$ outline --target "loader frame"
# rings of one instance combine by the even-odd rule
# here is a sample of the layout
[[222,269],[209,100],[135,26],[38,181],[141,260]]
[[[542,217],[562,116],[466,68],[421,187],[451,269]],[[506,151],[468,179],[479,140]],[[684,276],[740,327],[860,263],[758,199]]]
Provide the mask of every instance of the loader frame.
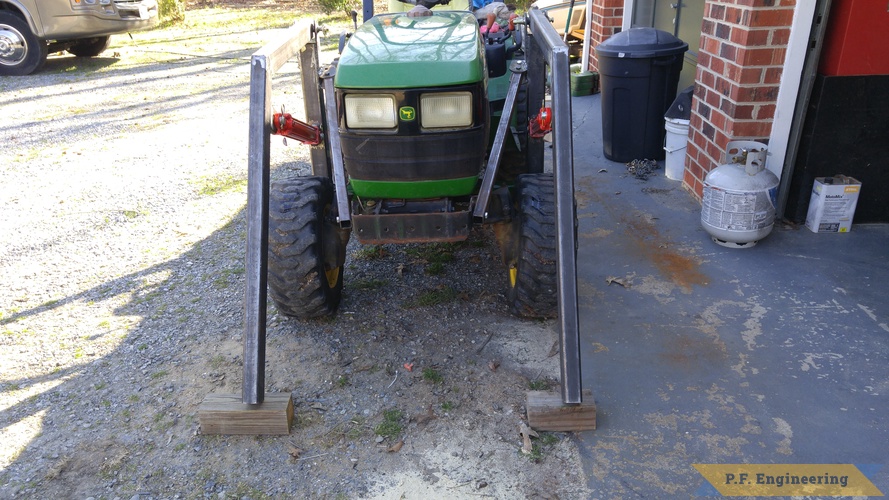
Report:
[[[333,95],[333,67],[322,68],[319,63],[318,29],[313,22],[305,22],[292,28],[253,54],[251,61],[249,121],[247,226],[245,329],[243,352],[243,380],[241,403],[245,410],[260,408],[267,399],[265,390],[268,248],[270,164],[270,145],[273,129],[271,100],[273,75],[286,63],[297,55],[299,59],[307,123],[324,130],[322,143],[311,148],[312,174],[332,178],[337,198],[338,222],[342,228],[350,227],[351,223],[336,122],[336,101]],[[583,404],[581,377],[576,255],[577,243],[574,193],[572,124],[568,48],[541,11],[534,9],[525,16],[524,23],[529,30],[525,37],[529,102],[537,104],[544,102],[547,66],[550,70],[552,117],[553,167],[556,209],[558,317],[560,351],[561,403],[567,407]],[[544,138],[531,136],[528,141],[527,155],[543,164]],[[477,208],[486,206],[490,195],[490,182],[482,182]],[[507,116],[497,134],[501,142],[509,121]],[[485,222],[484,209],[474,213],[476,221]]]

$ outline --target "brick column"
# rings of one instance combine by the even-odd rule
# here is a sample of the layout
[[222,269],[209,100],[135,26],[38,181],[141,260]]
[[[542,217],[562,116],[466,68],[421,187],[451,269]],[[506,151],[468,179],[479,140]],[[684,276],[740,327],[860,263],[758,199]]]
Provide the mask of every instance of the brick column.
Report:
[[726,144],[732,140],[755,140],[766,142],[770,134],[796,0],[708,0],[705,6],[690,127],[686,168],[683,185],[701,199],[705,174],[721,164]]
[[586,29],[590,30],[591,42],[589,69],[593,71],[598,71],[598,59],[594,48],[611,36],[620,31],[622,24],[624,0],[588,0],[593,2],[591,19],[586,21]]

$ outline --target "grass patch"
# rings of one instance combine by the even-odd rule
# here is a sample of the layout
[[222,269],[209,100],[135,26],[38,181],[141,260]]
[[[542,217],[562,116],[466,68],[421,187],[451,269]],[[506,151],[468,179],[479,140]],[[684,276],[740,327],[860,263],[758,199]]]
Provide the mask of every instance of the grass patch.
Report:
[[560,439],[556,434],[549,432],[540,432],[536,443],[532,444],[531,452],[527,454],[522,453],[527,459],[535,463],[539,463],[544,457],[547,451],[560,441]]
[[430,275],[439,275],[444,274],[445,264],[451,262],[455,259],[454,253],[459,247],[460,243],[438,243],[434,244],[429,244],[406,249],[407,254],[425,262],[426,264],[425,272]]
[[423,379],[428,382],[436,384],[443,382],[444,379],[440,372],[432,368],[424,368],[422,372]]
[[436,276],[444,273],[444,264],[438,262],[434,262],[427,265],[425,269],[425,272],[430,275]]
[[381,288],[389,284],[388,280],[368,279],[360,279],[349,283],[349,288],[357,290],[372,290],[376,289]]
[[209,364],[213,369],[218,369],[225,364],[226,359],[224,355],[220,354],[217,354],[210,359]]
[[531,452],[526,454],[524,452],[523,454],[527,459],[535,463],[539,463],[543,458],[543,454],[541,448],[538,444],[533,444]]
[[223,269],[213,281],[214,286],[219,289],[223,289],[227,288],[232,277],[243,275],[245,272],[245,267],[236,267],[238,268]]
[[459,247],[458,243],[434,243],[406,249],[406,253],[412,256],[423,260],[429,263],[445,263],[454,261],[454,253]]
[[560,441],[559,437],[553,433],[549,432],[542,432],[539,436],[539,441],[542,446],[548,447],[554,445]]
[[457,298],[458,294],[454,289],[448,286],[441,287],[442,288],[425,292],[419,295],[412,301],[406,302],[405,308],[427,307],[441,304],[451,302]]
[[542,379],[538,379],[536,380],[531,380],[528,385],[530,390],[541,391],[550,390],[550,384],[548,380]]
[[240,179],[228,174],[215,177],[205,177],[200,179],[196,182],[199,195],[205,196],[213,196],[221,193],[241,191],[246,190],[247,179]]
[[363,429],[366,422],[365,418],[361,416],[356,416],[349,421],[349,427],[343,434],[346,438],[352,441],[358,440],[364,433]]
[[375,427],[374,431],[377,435],[388,438],[393,438],[399,436],[403,430],[400,422],[404,414],[398,409],[385,410],[383,414],[383,421]]
[[185,26],[190,29],[202,29],[216,30],[226,29],[239,31],[282,28],[288,27],[294,23],[293,11],[288,11],[286,16],[282,14],[280,9],[268,9],[204,8],[199,9],[189,9],[186,13]]
[[384,257],[386,253],[381,245],[369,245],[361,247],[353,253],[353,258],[360,260],[376,260]]
[[450,411],[454,410],[456,408],[456,404],[450,401],[446,401],[440,404],[440,406],[442,410],[447,412]]

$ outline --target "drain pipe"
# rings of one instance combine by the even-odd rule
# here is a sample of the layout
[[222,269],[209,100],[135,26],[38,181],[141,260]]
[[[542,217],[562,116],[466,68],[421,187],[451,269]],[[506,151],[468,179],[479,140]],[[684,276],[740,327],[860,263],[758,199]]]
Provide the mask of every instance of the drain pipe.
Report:
[[583,47],[582,50],[583,71],[590,71],[589,61],[591,40],[591,30],[592,6],[593,0],[586,0],[585,8],[584,31]]

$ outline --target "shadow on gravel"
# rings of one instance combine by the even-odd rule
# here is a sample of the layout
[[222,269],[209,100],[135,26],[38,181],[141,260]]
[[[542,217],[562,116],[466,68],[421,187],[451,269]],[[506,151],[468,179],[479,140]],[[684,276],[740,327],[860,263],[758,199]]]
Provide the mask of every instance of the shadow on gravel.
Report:
[[[502,413],[513,397],[495,391],[476,401],[474,383],[465,382],[468,368],[481,373],[472,377],[489,380],[496,375],[486,367],[493,346],[482,352],[499,324],[513,324],[503,302],[499,256],[488,232],[478,232],[469,243],[432,248],[420,244],[403,247],[350,247],[343,301],[337,317],[316,321],[298,321],[278,316],[274,307],[269,305],[267,391],[292,392],[297,406],[297,428],[291,438],[202,436],[197,429],[196,406],[211,392],[239,392],[241,383],[241,338],[243,322],[245,219],[242,209],[232,219],[179,256],[54,301],[2,317],[0,326],[39,324],[56,319],[63,324],[70,308],[126,299],[112,310],[116,318],[138,318],[124,333],[92,327],[90,319],[76,323],[77,334],[97,339],[118,334],[112,351],[58,364],[47,374],[4,381],[3,391],[26,391],[41,384],[41,390],[0,411],[0,432],[31,436],[0,477],[0,497],[128,498],[135,494],[151,498],[218,496],[228,498],[305,497],[315,495],[318,481],[332,481],[323,491],[346,492],[344,498],[361,496],[376,468],[352,470],[352,482],[343,483],[336,465],[326,473],[287,459],[289,445],[297,440],[325,453],[349,449],[365,463],[376,463],[364,454],[380,457],[372,429],[379,412],[397,405],[413,415],[415,405],[440,413],[444,404],[470,418],[483,408]],[[497,372],[509,388],[522,388],[521,378]],[[442,296],[444,300],[425,307],[416,305],[423,295]],[[415,361],[425,369],[412,375],[402,370],[401,363]],[[252,477],[238,475],[240,461],[251,464]],[[426,381],[430,373],[449,382],[440,385]],[[391,396],[383,389],[399,380],[397,370],[403,373]],[[316,405],[343,410],[318,413]],[[398,387],[410,403],[394,398]],[[464,425],[444,419],[440,425]],[[281,486],[281,477],[293,476]]]
[[89,73],[111,67],[120,61],[120,57],[112,56],[110,51],[103,56],[90,58],[80,57],[67,54],[58,54],[49,56],[40,73],[63,73],[68,72]]
[[[243,251],[244,217],[242,209],[230,222],[180,256],[48,303],[3,316],[0,320],[0,345],[28,345],[17,338],[49,327],[41,316],[48,315],[69,329],[68,310],[127,298],[110,313],[115,317],[140,318],[123,330],[89,326],[90,320],[76,320],[77,335],[101,342],[103,336],[116,347],[106,354],[95,354],[87,348],[73,359],[58,351],[62,359],[47,373],[47,362],[37,369],[42,375],[5,380],[0,388],[9,395],[43,385],[42,390],[0,410],[0,434],[18,439],[4,442],[1,456],[13,453],[10,465],[0,472],[0,498],[75,498],[100,497],[113,491],[129,496],[140,491],[158,492],[159,485],[168,485],[169,491],[197,493],[203,489],[160,473],[164,467],[183,462],[170,456],[195,438],[194,409],[202,395],[213,391],[216,383],[205,373],[202,380],[194,380],[194,373],[224,371],[234,383],[239,383],[234,360],[211,362],[211,356],[241,324],[243,297]],[[201,464],[186,459],[188,466],[198,470]],[[13,333],[15,325],[29,333]],[[12,451],[12,441],[22,448]],[[23,436],[32,436],[22,447]]]

